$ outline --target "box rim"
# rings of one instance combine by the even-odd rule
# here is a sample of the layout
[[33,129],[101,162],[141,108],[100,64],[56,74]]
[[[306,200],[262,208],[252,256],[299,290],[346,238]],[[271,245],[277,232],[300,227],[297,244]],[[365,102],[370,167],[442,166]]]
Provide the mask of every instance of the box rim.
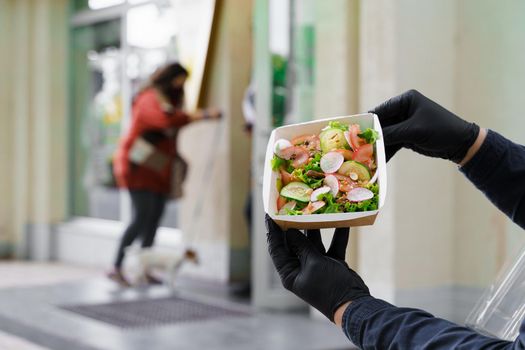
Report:
[[[387,189],[386,156],[384,152],[384,146],[382,129],[377,115],[373,113],[362,113],[358,114],[323,118],[301,123],[286,125],[273,129],[268,140],[265,158],[265,164],[263,182],[263,203],[265,212],[274,220],[294,224],[315,224],[326,223],[328,226],[331,222],[335,224],[345,221],[356,220],[378,215],[384,205]],[[380,137],[376,142],[376,151],[381,148],[382,152],[376,152],[376,159],[378,166],[382,166],[381,172],[378,176],[378,182],[380,182],[379,205],[377,210],[363,212],[319,214],[302,216],[280,215],[268,212],[270,204],[271,180],[272,172],[270,164],[273,154],[273,146],[271,140],[275,141],[277,132],[283,130],[296,128],[297,126],[323,123],[356,117],[371,117],[373,122],[374,128],[378,132]]]

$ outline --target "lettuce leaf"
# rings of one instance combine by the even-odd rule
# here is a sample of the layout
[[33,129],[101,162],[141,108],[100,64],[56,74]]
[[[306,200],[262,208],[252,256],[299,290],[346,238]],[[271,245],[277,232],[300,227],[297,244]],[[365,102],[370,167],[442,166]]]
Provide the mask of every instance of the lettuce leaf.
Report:
[[328,127],[324,129],[331,129],[329,128],[339,129],[343,131],[345,131],[349,130],[349,126],[341,123],[337,121],[331,121],[330,123],[329,121]]
[[277,171],[282,167],[283,167],[286,169],[288,169],[290,165],[290,162],[287,160],[281,158],[276,155],[274,155],[273,159],[272,157],[271,164],[272,170]]
[[305,169],[301,168],[297,168],[299,169],[295,169],[292,173],[292,176],[294,176],[299,179],[303,182],[308,185],[312,188],[315,189],[321,186],[323,182],[324,178],[317,179],[312,177],[307,176],[306,173]]
[[314,157],[310,161],[304,168],[306,172],[310,170],[316,171],[318,172],[322,172],[322,170],[320,166],[321,153],[316,153]]
[[326,204],[324,208],[322,208],[322,213],[341,213],[343,210],[341,204],[337,203],[334,198],[332,194],[329,192],[330,193],[323,194],[318,197],[318,199],[324,201]]
[[367,184],[366,187],[368,189],[374,193],[374,195],[378,195],[379,191],[379,187],[377,183],[378,182],[371,184]]
[[287,209],[289,208],[286,209],[287,215],[303,215],[302,211],[301,210],[293,209]]
[[365,139],[367,143],[372,144],[374,144],[379,137],[379,135],[377,131],[373,129],[369,128],[368,127],[365,131],[359,134],[358,133],[358,137]]
[[322,185],[324,178],[319,179],[307,176],[306,173],[310,170],[316,171],[318,172],[322,172],[320,165],[321,154],[317,153],[309,162],[304,168],[294,169],[291,174],[314,189],[319,187]]
[[303,215],[302,210],[306,207],[308,203],[304,203],[300,202],[297,201],[294,209],[286,209],[287,215]]
[[344,211],[347,212],[354,212],[358,211],[357,203],[346,202],[344,206]]
[[372,211],[378,209],[379,197],[378,195],[379,187],[377,183],[369,184],[365,187],[374,193],[374,197],[368,200],[363,201],[355,203],[356,202],[346,202],[344,206],[344,212],[353,212]]

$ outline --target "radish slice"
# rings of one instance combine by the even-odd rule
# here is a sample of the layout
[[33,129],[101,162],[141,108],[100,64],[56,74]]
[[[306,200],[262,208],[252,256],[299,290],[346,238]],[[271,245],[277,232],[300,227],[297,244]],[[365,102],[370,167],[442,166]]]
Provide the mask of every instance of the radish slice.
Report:
[[329,152],[322,157],[320,161],[320,166],[324,173],[334,173],[340,168],[344,161],[344,158],[342,154],[335,152]]
[[327,175],[324,180],[324,184],[328,186],[329,187],[334,198],[336,197],[339,191],[339,182],[337,178],[333,175]]
[[293,146],[288,140],[284,139],[280,139],[276,141],[274,145],[274,154],[281,158],[283,158],[282,154],[282,150],[283,150],[286,148]]
[[369,190],[365,188],[357,187],[359,188],[355,188],[348,192],[347,197],[351,202],[359,202],[373,198],[374,194]]
[[350,131],[344,131],[344,136],[349,146],[350,144],[351,148],[352,146],[350,135]]
[[370,184],[374,184],[377,180],[379,172],[377,170],[375,173],[368,183]]
[[297,204],[296,201],[293,200],[288,202],[279,210],[278,215],[287,215],[288,213],[287,209],[288,210],[293,210]]
[[318,197],[323,194],[325,194],[331,191],[331,188],[327,186],[323,186],[313,191],[311,195],[310,200],[311,202],[315,202],[318,201]]
[[311,214],[315,212],[325,206],[325,202],[321,201],[317,201],[313,202],[310,202],[307,207],[303,209],[303,214]]

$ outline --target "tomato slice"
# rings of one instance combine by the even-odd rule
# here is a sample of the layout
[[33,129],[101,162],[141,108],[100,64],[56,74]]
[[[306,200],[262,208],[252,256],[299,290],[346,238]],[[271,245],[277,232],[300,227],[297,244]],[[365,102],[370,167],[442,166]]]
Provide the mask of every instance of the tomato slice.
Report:
[[277,200],[277,210],[279,210],[287,203],[287,199],[285,197],[281,196],[279,196]]
[[331,152],[336,152],[342,154],[343,156],[345,161],[348,160],[352,160],[353,156],[353,152],[349,150],[345,149],[336,149]]
[[317,201],[313,202],[310,202],[307,206],[307,207],[303,209],[303,214],[311,214],[325,206],[326,203],[323,201]]
[[285,170],[284,169],[280,169],[280,170],[282,185],[285,186],[289,183],[292,182],[292,175]]
[[358,124],[352,124],[349,129],[349,133],[351,144],[352,149],[355,151],[364,144],[365,144],[365,140],[362,139],[357,135],[361,133],[360,128]]
[[365,163],[371,160],[373,156],[373,145],[371,144],[365,144],[361,146],[354,152],[353,159],[355,161],[359,161],[357,162]]

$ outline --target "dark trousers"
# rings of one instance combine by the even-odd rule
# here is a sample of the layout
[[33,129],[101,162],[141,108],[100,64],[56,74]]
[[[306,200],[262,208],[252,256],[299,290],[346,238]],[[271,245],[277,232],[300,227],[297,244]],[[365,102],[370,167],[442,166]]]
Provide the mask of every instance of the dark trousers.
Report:
[[140,235],[142,238],[142,247],[149,247],[153,245],[154,240],[164,209],[166,201],[166,196],[162,194],[152,192],[145,190],[130,190],[133,212],[132,220],[126,229],[122,237],[115,261],[115,267],[120,268],[122,264],[125,254],[125,249],[132,244],[135,239]]

